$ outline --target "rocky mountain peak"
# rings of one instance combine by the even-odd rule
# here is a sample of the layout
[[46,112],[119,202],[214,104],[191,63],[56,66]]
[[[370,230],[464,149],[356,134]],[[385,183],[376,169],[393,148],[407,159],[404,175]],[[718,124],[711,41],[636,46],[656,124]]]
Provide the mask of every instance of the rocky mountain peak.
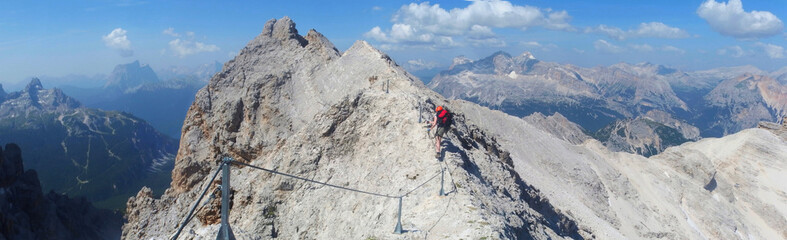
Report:
[[261,35],[281,40],[290,39],[297,39],[302,38],[298,33],[295,23],[287,16],[286,16],[281,19],[272,19],[267,22],[264,27]]
[[533,54],[528,51],[526,51],[524,52],[518,56],[519,58],[526,59],[535,60],[536,58]]
[[61,90],[56,88],[52,89],[43,89],[40,79],[33,78],[24,90],[19,92],[13,92],[0,97],[0,118],[12,116],[25,116],[32,112],[47,111],[61,112],[75,109],[81,107],[81,103],[74,99],[64,94]]
[[131,63],[117,65],[114,69],[104,87],[106,89],[111,89],[123,91],[131,90],[137,88],[146,83],[152,83],[159,82],[159,78],[150,66],[146,64],[142,65],[138,60]]
[[1,83],[0,85],[0,102],[4,101],[6,96],[7,96],[7,91],[6,93]]
[[[429,90],[386,55],[364,41],[358,41],[341,55],[314,46],[314,36],[303,38],[305,44],[296,36],[277,38],[276,31],[289,28],[276,28],[288,19],[266,22],[266,31],[256,38],[197,94],[184,122],[183,133],[170,189],[158,200],[143,191],[128,202],[128,223],[124,228],[124,238],[143,239],[170,236],[182,217],[204,187],[215,188],[214,183],[205,180],[216,170],[218,157],[229,155],[240,161],[343,186],[388,194],[403,194],[440,172],[440,162],[436,160],[432,140],[427,138],[422,120],[432,116],[422,109],[432,109],[439,104],[451,110],[460,107]],[[552,208],[535,190],[513,178],[510,160],[496,142],[458,114],[454,117],[457,130],[447,142],[444,161],[457,171],[455,180],[465,191],[452,200],[434,197],[434,191],[413,191],[409,209],[419,209],[411,212],[438,211],[434,206],[450,203],[452,216],[444,218],[439,214],[424,214],[402,225],[408,228],[447,221],[430,231],[429,235],[471,238],[479,236],[502,236],[526,238],[529,234],[554,236],[579,234],[572,220]],[[380,210],[379,206],[390,206],[391,200],[324,188],[291,179],[286,179],[246,167],[232,166],[232,212],[230,219],[236,236],[276,236],[328,239],[340,237],[357,239],[388,238],[392,233],[380,223],[395,219],[393,211]],[[187,227],[187,238],[204,238],[206,234],[213,234],[220,202],[210,202]],[[364,202],[351,212],[343,207]],[[513,206],[524,206],[528,213],[517,212]],[[473,206],[471,213],[456,207]],[[438,186],[439,179],[423,186]],[[420,233],[410,232],[407,237],[420,237]],[[471,229],[463,233],[456,233],[455,229]],[[540,226],[538,232],[527,226]],[[539,206],[536,211],[526,206]]]
[[453,57],[452,63],[448,70],[452,70],[455,66],[474,62],[472,60],[462,55],[461,55],[454,58]]
[[33,78],[30,82],[25,88],[24,92],[29,93],[33,93],[43,89],[43,87],[41,81],[37,78]]

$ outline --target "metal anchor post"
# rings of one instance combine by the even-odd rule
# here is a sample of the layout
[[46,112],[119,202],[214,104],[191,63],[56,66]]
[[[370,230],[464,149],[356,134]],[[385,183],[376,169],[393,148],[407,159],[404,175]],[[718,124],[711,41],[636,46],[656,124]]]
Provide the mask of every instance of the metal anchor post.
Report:
[[448,194],[445,194],[444,189],[444,169],[445,168],[441,167],[441,182],[440,186],[441,186],[439,194],[439,196],[445,196]]
[[230,165],[233,160],[231,157],[224,157],[222,160],[223,164],[222,169],[222,179],[221,192],[222,196],[221,209],[221,224],[216,240],[235,240],[235,237],[228,222],[229,214],[230,177]]
[[402,214],[402,197],[399,197],[399,201],[398,216],[397,225],[396,225],[394,233],[397,234],[402,234],[401,216]]

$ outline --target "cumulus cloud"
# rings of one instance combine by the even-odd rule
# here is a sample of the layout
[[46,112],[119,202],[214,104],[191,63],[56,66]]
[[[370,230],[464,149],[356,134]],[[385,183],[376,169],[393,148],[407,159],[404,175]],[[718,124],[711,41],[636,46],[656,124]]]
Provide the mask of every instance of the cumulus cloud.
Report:
[[717,50],[717,54],[720,55],[728,55],[737,58],[741,57],[745,55],[746,55],[746,51],[744,51],[742,47],[735,45],[737,46],[731,46],[723,48]]
[[220,50],[216,45],[206,44],[199,42],[188,41],[188,40],[175,39],[169,42],[170,49],[178,56],[182,58],[183,57],[203,52],[214,52]]
[[131,47],[131,43],[127,37],[127,31],[121,28],[116,28],[108,34],[102,37],[103,40],[106,46],[117,50],[122,57],[129,57],[133,56],[133,50]]
[[422,59],[414,59],[412,60],[408,60],[405,66],[408,70],[413,71],[424,70],[433,69],[437,67],[439,63],[432,61],[426,61]]
[[520,42],[519,45],[525,47],[529,49],[539,49],[543,51],[549,51],[555,49],[559,47],[555,44],[551,43],[547,43],[543,44],[535,41],[529,41],[525,42]]
[[762,49],[767,56],[772,59],[778,59],[785,58],[785,54],[786,56],[787,54],[785,51],[784,47],[772,44],[768,44],[759,42],[754,45]]
[[632,29],[625,31],[619,28],[604,25],[600,25],[596,27],[584,29],[586,33],[598,33],[606,35],[611,38],[618,40],[624,40],[628,38],[665,38],[669,39],[688,38],[690,35],[686,31],[679,28],[669,26],[660,22],[650,22],[648,23],[641,23],[636,29]]
[[163,34],[175,37],[180,37],[180,34],[179,34],[175,32],[173,27],[171,27],[166,29],[161,33]]
[[606,53],[620,53],[624,51],[624,48],[621,47],[608,42],[600,39],[594,42],[594,48],[598,51]]
[[465,8],[444,9],[438,4],[433,5],[427,2],[404,5],[395,13],[392,19],[393,24],[390,30],[383,30],[378,25],[363,35],[382,43],[413,46],[455,46],[462,45],[465,40],[472,45],[498,46],[505,45],[504,41],[496,36],[492,29],[507,28],[525,30],[535,27],[539,27],[556,30],[574,30],[569,23],[571,18],[566,11],[555,11],[528,6],[515,5],[507,1],[491,0],[493,1],[474,1]]
[[687,52],[684,50],[670,45],[666,45],[661,48],[662,51],[668,52],[672,52],[680,54],[684,54]]
[[185,39],[180,38],[182,35],[176,32],[175,32],[174,28],[170,27],[162,31],[162,34],[168,35],[177,38],[170,41],[169,44],[169,49],[174,55],[182,58],[191,55],[204,52],[215,52],[220,50],[218,46],[211,44],[207,44],[193,40],[195,33],[193,32],[186,32]]
[[637,45],[638,44],[634,44],[630,46],[633,49],[642,52],[650,52],[654,51],[654,48],[651,46],[647,44],[643,44]]
[[780,19],[770,12],[766,11],[755,11],[745,12],[743,8],[741,0],[730,0],[726,3],[708,0],[700,5],[696,12],[699,16],[707,21],[711,28],[723,35],[743,39],[761,38],[776,35],[781,33],[784,25]]

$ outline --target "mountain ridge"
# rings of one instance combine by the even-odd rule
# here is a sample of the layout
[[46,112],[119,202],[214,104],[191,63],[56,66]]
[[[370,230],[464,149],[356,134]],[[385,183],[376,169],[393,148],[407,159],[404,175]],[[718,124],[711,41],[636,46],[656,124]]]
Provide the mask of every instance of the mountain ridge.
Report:
[[[341,55],[325,42],[310,31],[306,38],[295,36],[294,23],[287,17],[267,22],[262,33],[255,39],[199,92],[186,121],[171,188],[159,199],[149,197],[144,190],[129,201],[129,223],[124,226],[124,238],[132,239],[167,236],[184,213],[180,211],[196,197],[197,191],[207,186],[203,181],[216,166],[216,158],[226,154],[240,161],[349,187],[390,194],[406,192],[439,172],[440,163],[434,159],[434,151],[417,113],[421,103],[451,105],[403,70],[385,54],[360,40]],[[403,228],[425,230],[431,225],[430,236],[506,236],[517,239],[532,236],[579,236],[574,222],[548,204],[534,188],[512,178],[505,153],[497,148],[493,140],[469,125],[465,125],[457,115],[458,133],[446,147],[446,163],[455,170],[450,178],[457,183],[454,187],[464,194],[453,197],[435,197],[437,182],[428,182],[423,190],[414,191],[406,200],[403,218]],[[233,213],[231,219],[235,236],[277,236],[327,238],[342,236],[352,238],[378,238],[388,236],[395,222],[393,201],[315,187],[244,168],[234,169],[233,182],[245,183],[235,186]],[[186,229],[197,229],[186,236],[199,238],[214,235],[218,202],[212,202]],[[440,206],[446,206],[455,214],[455,218],[439,218]],[[274,194],[259,194],[256,189],[270,189]],[[270,213],[265,215],[241,214],[262,211]],[[413,230],[406,234],[413,237],[423,234]]]
[[0,143],[15,143],[26,149],[38,149],[27,154],[27,166],[37,170],[44,189],[76,196],[84,196],[101,207],[120,209],[123,203],[117,197],[123,195],[127,197],[141,185],[150,185],[159,193],[164,189],[162,178],[168,177],[175,151],[176,142],[160,134],[143,120],[124,113],[103,111],[84,107],[76,100],[66,95],[59,89],[44,89],[39,79],[33,79],[24,92],[12,92],[0,104]]
[[[739,220],[747,217],[771,219],[781,213],[756,212],[786,199],[776,193],[783,187],[777,179],[758,179],[765,188],[757,189],[755,184],[737,186],[733,183],[756,177],[764,170],[757,163],[773,165],[775,169],[783,169],[784,162],[772,159],[787,159],[787,144],[763,129],[746,130],[736,135],[668,148],[664,153],[648,158],[628,153],[612,152],[597,141],[590,139],[578,145],[556,137],[523,119],[464,100],[449,100],[430,90],[381,52],[360,41],[341,54],[326,45],[314,44],[326,39],[299,36],[291,18],[269,20],[261,32],[198,93],[186,119],[170,189],[157,199],[144,189],[128,201],[128,223],[123,226],[123,239],[167,238],[173,234],[193,204],[204,205],[182,233],[185,238],[214,238],[217,233],[221,201],[195,202],[202,190],[216,191],[219,181],[208,181],[209,175],[217,170],[221,157],[232,156],[236,161],[346,188],[401,197],[403,235],[390,233],[397,220],[397,199],[365,195],[300,181],[232,164],[230,189],[226,189],[232,209],[228,220],[237,238],[341,238],[364,239],[393,238],[504,238],[508,239],[663,238],[689,239],[733,238],[739,234],[761,238],[785,236],[782,223],[762,224]],[[439,159],[435,159],[433,144],[421,121],[432,117],[430,110],[440,104],[454,113],[455,125],[446,135]],[[444,167],[449,196],[436,196],[441,185],[435,180]],[[775,196],[767,201],[755,201],[754,190]],[[721,154],[715,152],[727,141],[740,143]],[[714,179],[719,185],[711,190],[702,188]],[[750,154],[750,158],[735,160],[741,154]]]

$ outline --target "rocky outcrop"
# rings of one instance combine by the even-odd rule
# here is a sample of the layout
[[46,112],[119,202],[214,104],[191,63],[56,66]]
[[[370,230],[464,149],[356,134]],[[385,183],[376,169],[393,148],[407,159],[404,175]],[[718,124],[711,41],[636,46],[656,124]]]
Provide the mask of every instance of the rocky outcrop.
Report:
[[0,239],[117,239],[120,235],[120,228],[122,221],[120,214],[94,208],[85,198],[71,199],[67,196],[54,193],[43,194],[36,170],[24,170],[21,149],[15,144],[7,144],[4,150],[0,149]]
[[634,119],[618,120],[603,128],[593,134],[595,138],[602,142],[609,150],[627,152],[639,154],[648,157],[660,153],[669,147],[679,145],[691,140],[699,140],[698,136],[694,139],[687,139],[683,133],[676,129],[656,121],[648,117],[639,117]]
[[[403,198],[402,224],[406,232],[402,237],[417,238],[427,237],[540,239],[582,236],[577,223],[552,205],[539,190],[523,181],[513,171],[510,155],[480,128],[468,123],[458,111],[455,117],[456,127],[447,136],[441,162],[435,159],[433,145],[419,120],[419,109],[432,109],[438,104],[452,110],[455,106],[427,88],[381,52],[361,40],[340,54],[330,42],[313,30],[305,37],[299,35],[292,20],[285,18],[267,22],[261,34],[247,45],[197,96],[188,114],[172,180],[172,187],[159,199],[153,198],[147,189],[128,201],[128,222],[123,229],[123,239],[169,238],[205,186],[212,193],[218,182],[205,182],[216,169],[218,157],[229,155],[239,161],[344,187],[394,196],[410,193]],[[235,235],[241,238],[373,239],[398,237],[391,232],[397,220],[397,199],[362,194],[308,183],[244,167],[233,166],[230,222]],[[220,201],[212,200],[197,212],[195,220],[186,225],[183,238],[213,238],[216,234]],[[448,196],[438,196],[440,166],[447,167],[445,179]],[[390,84],[385,92],[383,83]]]
[[768,77],[760,75],[745,74],[735,78],[723,81],[705,96],[706,108],[699,117],[707,119],[707,127],[712,131],[725,135],[756,126],[759,121],[778,121],[777,116],[783,116],[787,107],[787,87]]
[[99,206],[105,208],[122,209],[125,201],[143,186],[153,187],[159,194],[167,187],[177,145],[175,141],[161,134],[143,120],[125,113],[104,111],[82,107],[80,103],[57,89],[44,89],[39,79],[33,79],[24,91],[10,93],[0,106],[0,144],[13,142],[26,149],[36,149],[26,154],[27,166],[38,171],[43,188],[47,191],[51,190],[68,195],[85,197]]
[[[383,195],[370,195],[307,182],[233,164],[231,189],[220,189],[230,196],[230,226],[239,239],[297,238],[302,239],[418,239],[422,238],[579,239],[725,239],[747,236],[766,239],[783,238],[785,228],[778,216],[785,213],[778,203],[785,201],[780,180],[768,176],[784,176],[787,145],[768,131],[753,129],[720,139],[706,139],[673,147],[649,159],[638,155],[610,151],[599,142],[591,139],[575,145],[521,119],[462,100],[447,100],[426,87],[382,53],[361,40],[341,54],[333,49],[324,38],[299,36],[292,21],[287,18],[267,22],[261,34],[253,40],[199,92],[185,122],[171,187],[158,199],[145,188],[127,202],[128,223],[123,226],[123,239],[170,238],[193,206],[199,206],[194,220],[185,225],[181,239],[215,238],[218,228],[220,202],[215,197],[196,202],[203,189],[215,193],[220,181],[208,181],[223,156],[231,156],[241,162],[319,182]],[[420,109],[432,109],[439,104],[454,113],[455,127],[446,134],[439,162],[435,159],[432,142],[419,119],[432,116]],[[397,217],[398,196],[404,195],[402,213],[403,236],[392,233]],[[446,167],[447,196],[438,196],[440,170]]]
[[581,232],[588,232],[598,239],[735,239],[744,236],[761,239],[778,239],[786,237],[784,216],[787,212],[782,206],[787,199],[783,185],[787,158],[787,142],[768,131],[757,129],[748,129],[723,138],[708,138],[668,148],[663,153],[647,158],[637,155],[610,151],[598,141],[590,140],[578,146],[553,137],[520,119],[499,112],[480,109],[468,103],[457,109],[497,140],[501,147],[509,151],[514,167],[524,181],[539,189],[550,201],[552,205],[566,213],[569,218],[575,219]]
[[537,112],[529,116],[522,118],[527,122],[532,125],[536,126],[558,138],[562,139],[573,144],[580,144],[589,139],[591,139],[591,137],[585,134],[584,130],[577,124],[570,121],[559,113],[556,113],[551,116],[545,116],[542,114]]

